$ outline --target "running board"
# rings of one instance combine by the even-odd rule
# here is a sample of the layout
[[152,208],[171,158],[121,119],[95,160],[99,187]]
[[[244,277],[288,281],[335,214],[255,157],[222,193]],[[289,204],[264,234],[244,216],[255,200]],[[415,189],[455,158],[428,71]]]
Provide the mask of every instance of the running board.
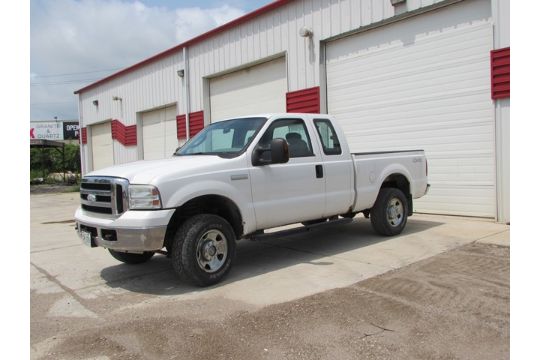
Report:
[[301,226],[290,229],[269,233],[264,233],[264,231],[255,232],[245,237],[245,239],[248,239],[252,241],[258,241],[267,240],[289,236],[299,234],[305,233],[324,227],[331,225],[346,224],[351,222],[354,220],[351,218],[341,218],[343,219],[332,220],[321,223],[313,224],[314,225]]

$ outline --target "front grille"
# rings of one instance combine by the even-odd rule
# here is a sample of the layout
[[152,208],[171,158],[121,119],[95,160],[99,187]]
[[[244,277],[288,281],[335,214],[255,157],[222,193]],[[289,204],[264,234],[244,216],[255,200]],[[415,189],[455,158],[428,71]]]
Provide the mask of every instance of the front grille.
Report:
[[129,183],[126,179],[110,177],[104,177],[91,176],[82,178],[80,189],[80,193],[82,208],[87,211],[103,214],[121,215],[127,208],[127,188]]
[[112,214],[112,210],[111,208],[107,208],[96,206],[92,206],[83,204],[81,205],[83,209],[88,211],[93,212],[105,214]]

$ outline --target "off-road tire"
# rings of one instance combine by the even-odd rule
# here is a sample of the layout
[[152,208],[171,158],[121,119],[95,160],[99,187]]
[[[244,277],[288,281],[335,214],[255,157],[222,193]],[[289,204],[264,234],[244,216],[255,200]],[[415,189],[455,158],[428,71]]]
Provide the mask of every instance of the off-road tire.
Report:
[[[182,223],[176,231],[172,245],[171,258],[174,271],[182,279],[194,285],[203,287],[212,285],[217,283],[224,279],[230,270],[235,256],[236,240],[235,234],[231,226],[226,220],[219,216],[211,214],[202,214],[194,216]],[[197,257],[197,248],[199,240],[205,233],[212,230],[217,230],[223,234],[227,243],[227,252],[226,259],[222,266],[214,272],[207,272],[200,267]]]
[[[407,218],[409,206],[406,197],[400,189],[394,188],[382,188],[379,193],[375,203],[373,207],[370,211],[371,224],[374,231],[381,235],[388,236],[392,236],[400,234],[403,230],[407,222]],[[388,212],[390,201],[396,199],[401,203],[403,208],[401,222],[397,225],[392,225],[388,218]]]
[[110,253],[115,259],[124,263],[134,265],[143,263],[148,261],[154,254],[154,252],[143,252],[142,254],[121,252],[110,249],[108,249]]

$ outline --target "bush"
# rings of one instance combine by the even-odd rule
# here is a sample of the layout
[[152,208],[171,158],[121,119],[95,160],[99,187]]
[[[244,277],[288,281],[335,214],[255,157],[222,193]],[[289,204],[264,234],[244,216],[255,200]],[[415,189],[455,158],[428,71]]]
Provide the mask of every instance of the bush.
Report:
[[37,177],[42,177],[46,180],[48,173],[57,172],[70,171],[74,173],[80,173],[80,159],[79,144],[65,144],[64,151],[64,165],[62,165],[62,155],[60,149],[50,148],[35,148],[30,150],[30,180]]

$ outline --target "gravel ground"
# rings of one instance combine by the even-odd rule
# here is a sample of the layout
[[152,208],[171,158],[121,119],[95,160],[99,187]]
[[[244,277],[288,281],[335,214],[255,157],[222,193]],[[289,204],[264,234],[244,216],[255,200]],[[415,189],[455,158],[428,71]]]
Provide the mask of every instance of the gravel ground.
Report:
[[79,185],[75,184],[69,185],[58,184],[52,185],[54,184],[42,184],[38,185],[30,185],[30,194],[38,194],[57,193],[74,192],[78,192]]
[[32,295],[32,334],[55,334],[43,358],[54,359],[338,359],[509,359],[509,248],[477,243],[465,246],[344,288],[335,289],[290,302],[267,306],[260,309],[246,310],[230,300],[203,302],[162,303],[154,309],[150,307],[141,312],[134,309],[104,315],[105,320],[87,321],[43,322],[42,314],[47,305],[46,295],[40,295],[39,303]]

